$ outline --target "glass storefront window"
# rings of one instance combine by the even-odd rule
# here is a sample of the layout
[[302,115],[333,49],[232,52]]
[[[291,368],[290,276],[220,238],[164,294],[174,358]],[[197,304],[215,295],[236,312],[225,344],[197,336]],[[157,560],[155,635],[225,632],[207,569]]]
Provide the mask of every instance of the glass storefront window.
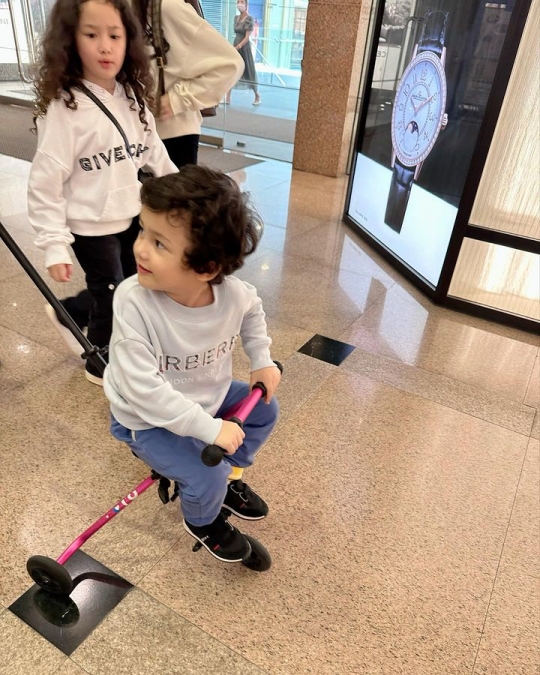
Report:
[[349,217],[433,287],[438,284],[472,157],[483,120],[505,37],[514,6],[514,2],[487,3],[483,0],[386,0],[382,20],[376,35],[376,55],[374,72],[365,103],[367,110],[365,127],[360,130],[348,211]]
[[[216,140],[226,148],[243,151],[292,162],[293,147],[299,94],[308,0],[282,0],[278,3],[267,0],[250,0],[247,10],[252,19],[254,27],[250,40],[255,66],[257,81],[257,90],[261,98],[261,104],[253,107],[253,92],[248,89],[231,91],[231,106],[221,106],[216,117],[205,119],[204,130],[207,141]],[[229,0],[202,0],[205,17],[218,31],[232,43],[234,39],[234,18],[237,14],[236,3]]]
[[533,239],[540,240],[540,136],[539,132],[540,108],[540,45],[538,41],[540,26],[540,3],[535,1],[532,5],[490,149],[470,219],[472,224],[485,228],[515,234]]
[[464,239],[449,291],[449,295],[486,306],[496,308],[511,313],[540,320],[540,256],[535,254],[481,241],[470,239]]
[[[255,23],[250,41],[261,99],[260,105],[253,106],[253,93],[248,90],[233,90],[230,106],[221,105],[216,118],[205,118],[203,128],[203,140],[227,148],[292,162],[308,0],[252,0],[247,8]],[[54,0],[0,0],[0,97],[5,102],[19,102],[31,105],[33,96],[30,86],[30,68],[36,56],[35,51]],[[231,0],[202,0],[205,17],[231,44],[234,39],[234,17],[237,13],[236,2]]]

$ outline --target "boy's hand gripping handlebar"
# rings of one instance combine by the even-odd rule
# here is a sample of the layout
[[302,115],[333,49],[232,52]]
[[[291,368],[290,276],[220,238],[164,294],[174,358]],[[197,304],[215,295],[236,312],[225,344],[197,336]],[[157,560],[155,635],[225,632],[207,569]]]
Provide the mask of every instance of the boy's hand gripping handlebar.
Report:
[[[242,428],[245,421],[253,409],[260,399],[266,396],[267,391],[265,385],[261,382],[254,383],[254,385],[248,396],[247,396],[226,412],[223,417],[226,420],[237,424]],[[218,445],[207,445],[202,452],[201,457],[202,461],[205,465],[210,467],[217,466],[228,453]],[[273,361],[282,374],[283,372],[283,366],[277,361]]]

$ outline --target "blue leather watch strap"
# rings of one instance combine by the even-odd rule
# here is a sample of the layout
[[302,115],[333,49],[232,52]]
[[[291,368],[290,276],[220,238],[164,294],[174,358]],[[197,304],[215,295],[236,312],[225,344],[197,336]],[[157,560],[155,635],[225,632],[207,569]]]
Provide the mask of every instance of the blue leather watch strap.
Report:
[[405,166],[396,158],[395,160],[385,216],[385,223],[395,231],[399,233],[402,227],[414,177],[415,167],[409,167]]
[[428,12],[425,17],[425,21],[422,36],[418,44],[417,54],[426,51],[431,51],[441,58],[444,45],[446,26],[448,18],[448,12],[441,11],[437,10]]

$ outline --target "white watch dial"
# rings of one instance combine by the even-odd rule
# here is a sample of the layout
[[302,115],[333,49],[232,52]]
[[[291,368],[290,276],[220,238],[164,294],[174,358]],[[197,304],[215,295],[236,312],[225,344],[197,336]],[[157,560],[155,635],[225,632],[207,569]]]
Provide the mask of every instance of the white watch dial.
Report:
[[432,148],[441,129],[446,105],[447,90],[444,70],[440,60],[433,52],[427,51],[419,54],[411,61],[404,72],[397,90],[393,108],[391,124],[392,143],[399,161],[406,166],[414,166],[425,160]]

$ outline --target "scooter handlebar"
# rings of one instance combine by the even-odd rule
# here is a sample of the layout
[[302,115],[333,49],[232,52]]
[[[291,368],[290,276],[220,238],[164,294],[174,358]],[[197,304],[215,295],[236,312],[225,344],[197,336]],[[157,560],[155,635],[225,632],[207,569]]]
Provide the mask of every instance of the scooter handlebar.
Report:
[[213,467],[218,465],[222,461],[224,457],[227,453],[224,449],[216,445],[207,445],[204,449],[201,455],[202,462],[209,467]]
[[[201,457],[202,462],[207,466],[212,467],[217,466],[223,459],[227,453],[224,449],[219,446],[212,444],[205,446],[202,452]],[[266,388],[263,383],[257,382],[253,387],[252,391],[248,397],[253,396],[254,390],[259,390],[260,393],[257,399],[266,396]],[[247,417],[247,415],[242,419],[241,415],[225,418],[235,422],[242,427],[243,423]],[[281,363],[277,361],[273,361],[282,374],[283,372],[283,367]]]

